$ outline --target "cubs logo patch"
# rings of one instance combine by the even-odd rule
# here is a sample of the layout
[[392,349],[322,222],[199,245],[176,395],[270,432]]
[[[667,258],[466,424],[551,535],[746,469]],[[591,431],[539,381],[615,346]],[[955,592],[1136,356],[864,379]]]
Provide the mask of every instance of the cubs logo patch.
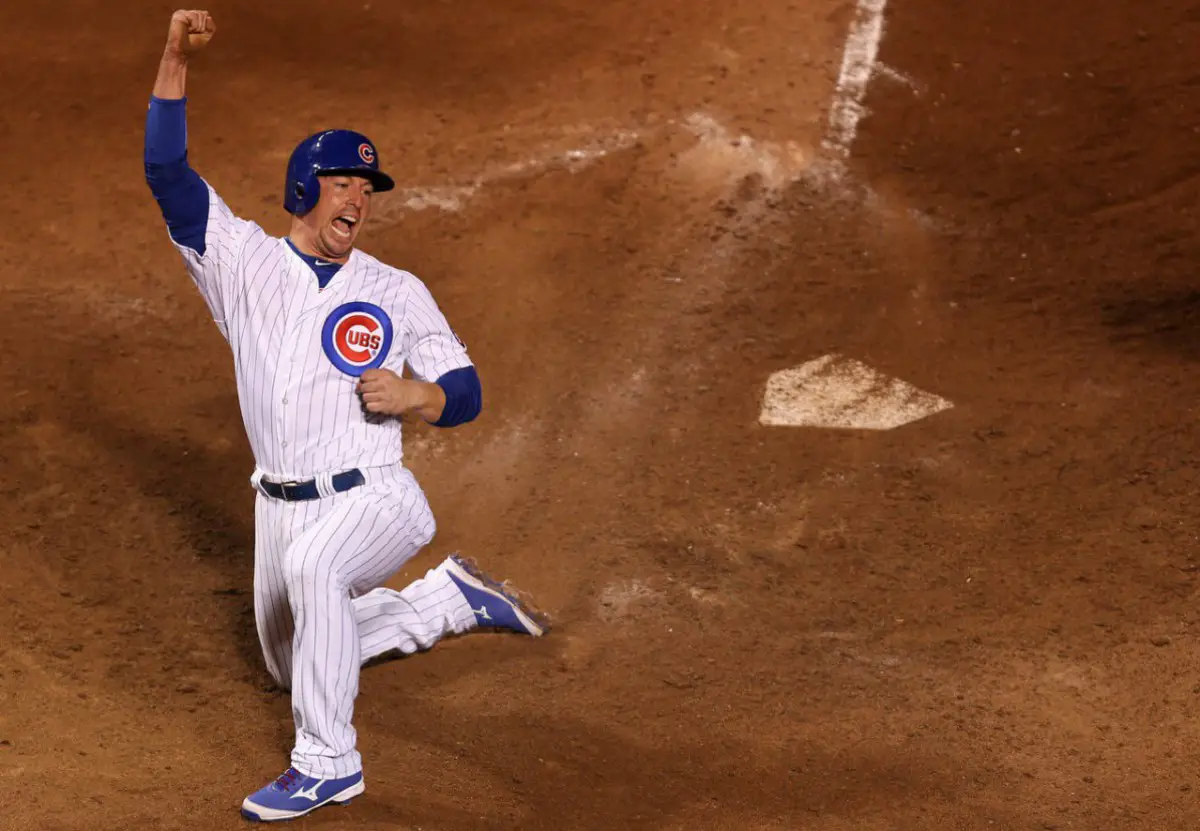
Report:
[[358,301],[344,304],[336,308],[325,321],[322,331],[322,347],[328,359],[339,371],[352,376],[360,376],[365,370],[380,367],[389,353],[393,337],[393,328],[391,320],[382,308],[370,303]]
[[374,164],[376,160],[376,156],[375,149],[368,143],[363,143],[359,145],[358,150],[360,157],[364,162],[370,165]]

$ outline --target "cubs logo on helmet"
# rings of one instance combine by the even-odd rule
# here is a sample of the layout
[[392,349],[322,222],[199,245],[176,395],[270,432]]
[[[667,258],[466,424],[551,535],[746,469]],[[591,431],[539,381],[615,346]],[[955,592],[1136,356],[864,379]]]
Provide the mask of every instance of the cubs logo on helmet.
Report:
[[322,347],[328,359],[339,371],[352,376],[360,376],[365,370],[380,367],[386,359],[393,339],[393,327],[390,318],[382,308],[370,303],[358,301],[344,304],[336,308],[327,318],[322,330]]
[[374,149],[369,143],[361,143],[358,149],[360,158],[367,164],[374,164],[376,157]]

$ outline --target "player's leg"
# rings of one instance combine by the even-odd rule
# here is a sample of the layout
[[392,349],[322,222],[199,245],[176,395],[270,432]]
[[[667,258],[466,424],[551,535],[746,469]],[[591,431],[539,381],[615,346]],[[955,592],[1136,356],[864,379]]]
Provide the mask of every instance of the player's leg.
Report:
[[437,641],[451,633],[458,634],[480,626],[502,628],[536,636],[545,632],[545,621],[537,612],[481,573],[473,564],[456,556],[451,556],[399,591],[388,588],[377,588],[353,601],[361,643],[361,658],[364,663],[385,654],[398,652],[406,655],[431,648]]
[[353,606],[361,644],[361,658],[364,663],[382,655],[395,652],[410,654],[428,649],[447,634],[464,632],[476,625],[475,617],[467,602],[446,574],[443,567],[439,566],[399,591],[388,588],[376,588],[354,599]]
[[289,527],[300,531],[278,561],[293,625],[291,680],[291,698],[296,730],[291,766],[279,779],[247,797],[242,804],[242,815],[255,820],[285,820],[301,816],[329,802],[345,802],[364,791],[360,757],[356,749],[356,735],[351,722],[360,672],[359,636],[352,606],[349,576],[364,563],[387,559],[392,537],[389,531],[397,506],[383,494],[350,493],[304,503],[284,503],[295,513],[280,512],[291,520]]
[[[293,542],[285,555],[284,572],[295,629],[292,680],[292,700],[296,723],[296,743],[292,756],[293,766],[304,775],[325,778],[346,777],[362,769],[352,719],[362,659],[361,643],[353,597],[381,584],[432,538],[436,526],[422,490],[412,481],[375,486],[328,498],[322,516]],[[473,623],[473,615],[465,608],[456,619],[448,617],[423,637],[438,637],[458,625]]]
[[435,525],[423,493],[411,477],[310,503],[322,514],[290,544],[281,563],[294,625],[292,679],[292,702],[297,731],[291,769],[277,782],[251,795],[243,804],[243,813],[254,818],[285,819],[300,815],[328,802],[344,802],[364,790],[352,719],[363,654],[363,639],[359,631],[360,614],[367,629],[367,643],[387,651],[407,643],[429,645],[450,632],[463,632],[507,608],[508,598],[462,561],[452,558],[403,591],[371,590],[392,575],[433,537]]
[[290,538],[289,530],[291,523],[285,521],[285,512],[296,510],[294,506],[259,495],[255,507],[254,598],[256,626],[267,669],[278,685],[287,691],[291,686],[292,653],[294,629],[283,566],[284,558]]

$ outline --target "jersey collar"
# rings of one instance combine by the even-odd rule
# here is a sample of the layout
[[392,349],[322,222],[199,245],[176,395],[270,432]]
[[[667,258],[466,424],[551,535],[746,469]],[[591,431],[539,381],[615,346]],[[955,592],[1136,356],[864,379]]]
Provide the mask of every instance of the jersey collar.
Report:
[[341,268],[343,264],[337,263],[301,252],[289,237],[285,237],[285,241],[291,249],[313,272],[317,279],[319,288],[324,289]]

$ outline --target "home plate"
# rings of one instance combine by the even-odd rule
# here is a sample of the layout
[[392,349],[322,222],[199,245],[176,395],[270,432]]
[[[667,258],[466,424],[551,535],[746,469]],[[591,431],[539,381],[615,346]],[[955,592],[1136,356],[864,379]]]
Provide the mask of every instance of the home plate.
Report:
[[768,379],[759,421],[762,425],[875,430],[890,430],[953,407],[950,401],[919,389],[901,380],[888,377],[860,362],[837,355],[827,355],[797,367],[776,372]]

